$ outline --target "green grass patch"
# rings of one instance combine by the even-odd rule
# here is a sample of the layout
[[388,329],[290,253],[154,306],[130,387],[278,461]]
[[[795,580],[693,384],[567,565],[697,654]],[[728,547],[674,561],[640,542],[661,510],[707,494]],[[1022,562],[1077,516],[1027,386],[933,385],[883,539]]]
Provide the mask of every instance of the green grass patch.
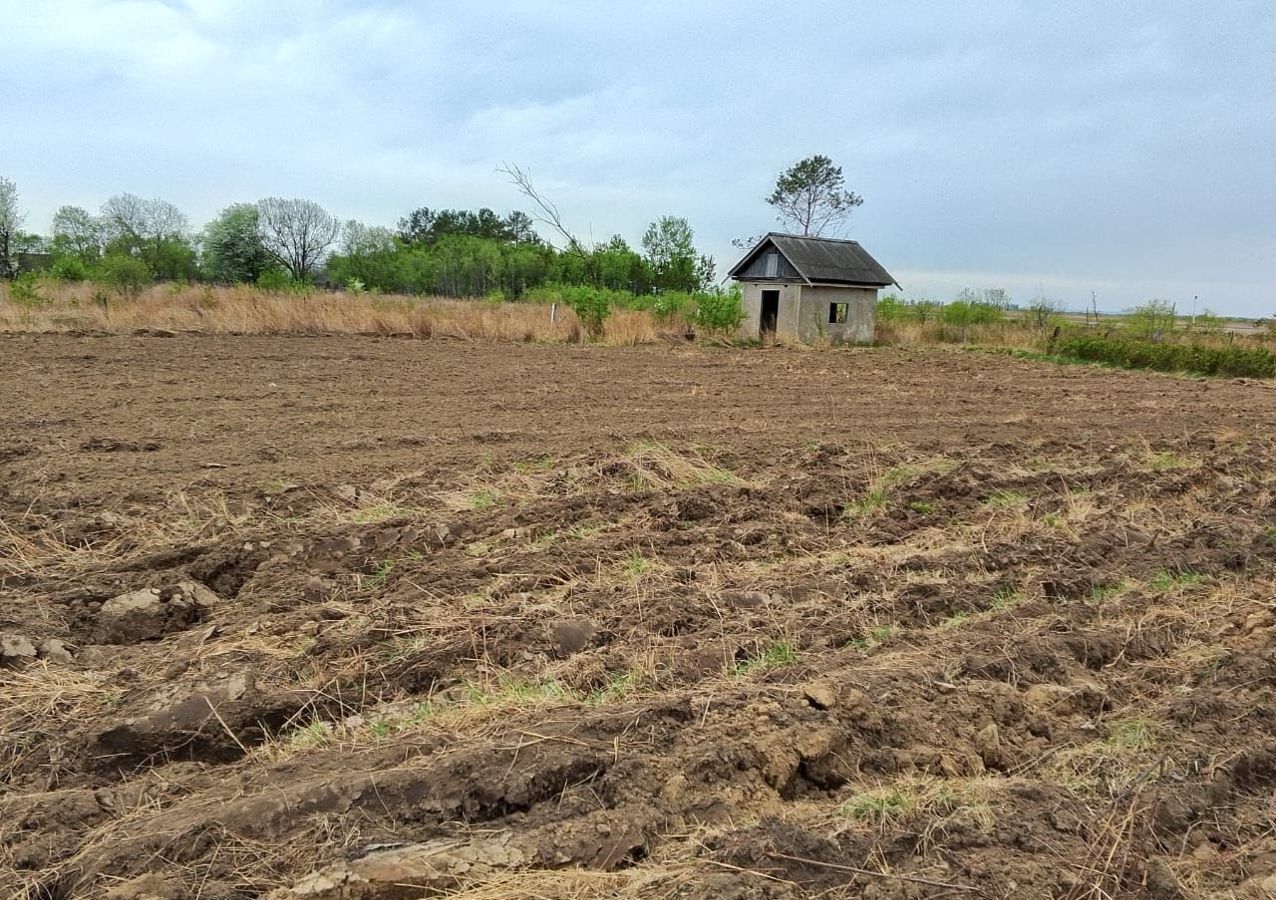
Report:
[[909,502],[908,506],[912,511],[927,515],[932,514],[937,510],[937,503],[931,501],[917,500]]
[[1135,750],[1146,750],[1154,746],[1156,742],[1156,736],[1153,728],[1146,720],[1136,719],[1115,723],[1112,727],[1104,741],[1107,746],[1120,749]]
[[1189,460],[1171,451],[1163,451],[1151,455],[1148,460],[1149,468],[1153,471],[1160,472],[1189,467],[1191,464]]
[[906,819],[918,808],[919,800],[917,792],[901,787],[891,787],[871,790],[854,795],[838,807],[838,815],[847,820],[858,823],[870,824],[879,828],[900,823]]
[[865,636],[850,639],[846,645],[866,653],[870,652],[891,638],[895,632],[894,627],[887,625],[880,625],[872,628]]
[[733,674],[742,676],[766,671],[795,663],[799,657],[797,651],[789,641],[781,640],[773,643],[763,650],[759,655],[737,662],[734,667]]
[[1158,593],[1164,593],[1180,587],[1198,584],[1205,579],[1206,575],[1190,570],[1175,571],[1165,570],[1156,574],[1148,583],[1150,588]]
[[1088,600],[1091,604],[1100,604],[1117,596],[1124,592],[1128,586],[1126,580],[1122,579],[1107,585],[1096,585],[1092,587]]
[[1028,499],[1028,495],[1020,491],[1014,490],[998,490],[984,499],[984,505],[991,508],[1012,508],[1020,505]]
[[392,504],[383,504],[375,506],[353,510],[348,519],[355,524],[373,524],[390,519],[416,515],[422,512],[417,508],[400,506]]
[[499,493],[493,490],[487,489],[470,492],[466,497],[466,503],[469,508],[474,510],[478,510],[490,508],[494,506],[499,502],[501,498]]

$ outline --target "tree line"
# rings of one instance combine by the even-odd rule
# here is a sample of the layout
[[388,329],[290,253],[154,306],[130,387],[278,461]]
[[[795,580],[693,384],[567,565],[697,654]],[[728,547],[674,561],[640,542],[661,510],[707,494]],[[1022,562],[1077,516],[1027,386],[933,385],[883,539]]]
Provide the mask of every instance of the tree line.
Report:
[[715,279],[714,261],[695,247],[694,231],[685,218],[664,215],[650,224],[636,249],[618,234],[594,246],[556,249],[538,234],[532,217],[518,209],[502,216],[487,207],[476,210],[416,208],[400,219],[395,228],[339,219],[313,200],[270,197],[257,202],[231,204],[200,230],[193,230],[186,215],[171,202],[123,194],[109,198],[96,213],[79,206],[65,205],[55,211],[48,236],[24,231],[16,184],[0,177],[0,277],[15,277],[20,259],[36,260],[44,274],[64,280],[97,280],[134,287],[153,281],[200,281],[223,284],[263,284],[316,283],[359,290],[466,297],[501,295],[513,299],[542,284],[583,285],[641,294],[669,291],[693,292],[707,289]]
[[[693,229],[685,218],[666,215],[649,224],[637,249],[618,234],[601,243],[583,243],[565,227],[556,205],[535,189],[526,171],[508,165],[501,169],[539,211],[538,220],[560,240],[561,250],[542,238],[531,215],[517,210],[503,216],[487,208],[477,210],[416,208],[400,219],[396,228],[340,220],[312,200],[274,197],[228,206],[201,230],[193,231],[185,214],[170,202],[123,193],[107,200],[97,213],[70,204],[56,210],[48,236],[26,232],[16,184],[0,176],[0,278],[14,278],[20,259],[37,260],[48,275],[66,280],[99,280],[134,288],[155,280],[261,284],[318,283],[361,290],[467,297],[500,295],[514,299],[541,285],[584,286],[635,295],[705,291],[715,282],[715,260],[696,249]],[[827,157],[815,154],[781,172],[767,201],[782,225],[798,233],[817,236],[841,225],[864,200],[845,186],[842,171]],[[732,242],[751,247],[757,237]]]

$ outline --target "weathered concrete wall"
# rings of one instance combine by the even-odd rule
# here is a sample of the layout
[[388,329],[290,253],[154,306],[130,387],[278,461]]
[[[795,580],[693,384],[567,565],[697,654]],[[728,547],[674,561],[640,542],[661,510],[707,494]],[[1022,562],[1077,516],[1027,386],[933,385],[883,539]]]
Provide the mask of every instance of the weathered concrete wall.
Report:
[[[800,313],[793,332],[800,341],[810,344],[823,338],[835,343],[848,343],[871,344],[875,336],[875,316],[877,290],[871,288],[829,287],[802,286],[801,290]],[[830,304],[847,303],[847,321],[843,324],[829,323]]]
[[739,330],[740,337],[755,339],[760,337],[761,300],[763,290],[780,290],[780,297],[777,324],[777,336],[797,339],[797,334],[802,285],[778,282],[742,282],[742,306],[745,313],[745,318]]

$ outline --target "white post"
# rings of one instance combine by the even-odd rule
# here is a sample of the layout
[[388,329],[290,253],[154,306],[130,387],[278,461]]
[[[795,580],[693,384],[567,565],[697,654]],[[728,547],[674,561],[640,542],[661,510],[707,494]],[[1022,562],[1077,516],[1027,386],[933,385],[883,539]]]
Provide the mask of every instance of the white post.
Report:
[[552,325],[556,323],[556,311],[557,303],[555,302],[551,304],[550,321]]

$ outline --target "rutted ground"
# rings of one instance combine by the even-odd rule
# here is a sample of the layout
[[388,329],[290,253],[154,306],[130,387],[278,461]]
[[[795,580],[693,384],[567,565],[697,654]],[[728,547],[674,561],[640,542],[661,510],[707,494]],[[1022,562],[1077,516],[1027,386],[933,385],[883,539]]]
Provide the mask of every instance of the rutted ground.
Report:
[[[0,893],[34,897],[324,898],[503,897],[1260,897],[1276,866],[1276,403],[1270,387],[1038,366],[962,353],[606,351],[371,342],[41,338],[8,360],[11,393],[59,376],[58,390],[24,393],[5,409],[0,696]],[[290,373],[249,403],[246,387],[284,360]]]

